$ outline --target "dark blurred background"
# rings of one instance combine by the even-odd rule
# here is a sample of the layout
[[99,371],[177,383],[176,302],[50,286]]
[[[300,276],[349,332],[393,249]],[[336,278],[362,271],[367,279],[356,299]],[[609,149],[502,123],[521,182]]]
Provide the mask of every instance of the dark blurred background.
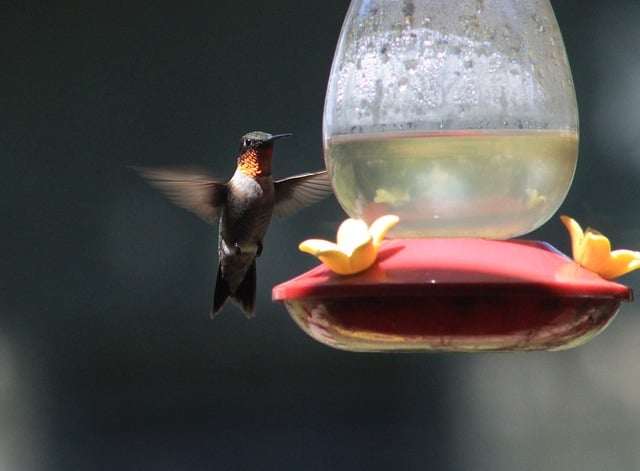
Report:
[[[332,238],[343,213],[333,198],[272,226],[258,268],[258,316],[249,322],[230,304],[214,322],[208,316],[216,263],[216,229],[172,205],[124,167],[128,164],[201,164],[227,178],[232,172],[239,135],[253,129],[296,134],[277,148],[274,172],[277,177],[322,168],[321,124],[325,85],[347,1],[300,2],[267,0],[216,2],[38,2],[6,0],[0,7],[0,205],[2,218],[0,276],[0,470],[125,469],[451,469],[455,470],[640,469],[640,324],[636,304],[626,305],[607,331],[584,347],[561,353],[458,355],[395,355],[343,353],[318,344],[298,329],[282,306],[270,302],[271,287],[315,265],[315,261],[295,249],[298,242],[310,236]],[[581,116],[581,156],[574,183],[561,211],[609,235],[615,246],[639,249],[640,97],[640,4],[635,0],[557,0],[552,2],[562,29],[575,80]],[[557,217],[528,237],[545,239],[568,253],[568,238]],[[621,280],[637,289],[640,277],[630,274]]]

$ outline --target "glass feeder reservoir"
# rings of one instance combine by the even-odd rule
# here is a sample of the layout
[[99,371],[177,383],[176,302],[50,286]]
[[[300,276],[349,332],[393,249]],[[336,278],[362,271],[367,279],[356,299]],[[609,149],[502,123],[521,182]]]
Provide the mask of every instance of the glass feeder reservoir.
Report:
[[572,79],[559,29],[548,0],[421,0],[354,0],[350,5],[337,46],[326,95],[323,131],[325,158],[337,198],[349,216],[371,222],[383,214],[397,214],[401,222],[391,231],[391,237],[473,237],[508,238],[531,232],[549,219],[562,203],[571,184],[577,160],[578,136],[577,107]]

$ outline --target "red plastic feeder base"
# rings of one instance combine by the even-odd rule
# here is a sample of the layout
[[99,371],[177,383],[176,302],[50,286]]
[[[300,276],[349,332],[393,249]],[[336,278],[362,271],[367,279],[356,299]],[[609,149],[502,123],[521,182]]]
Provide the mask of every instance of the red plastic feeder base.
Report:
[[296,323],[313,338],[334,348],[353,351],[519,351],[568,349],[583,344],[596,336],[613,320],[622,302],[632,300],[631,288],[604,279],[586,270],[545,242],[513,240],[507,241],[461,238],[457,239],[398,239],[384,241],[375,264],[364,272],[351,276],[336,275],[323,265],[275,287],[272,294],[274,301],[283,302]]

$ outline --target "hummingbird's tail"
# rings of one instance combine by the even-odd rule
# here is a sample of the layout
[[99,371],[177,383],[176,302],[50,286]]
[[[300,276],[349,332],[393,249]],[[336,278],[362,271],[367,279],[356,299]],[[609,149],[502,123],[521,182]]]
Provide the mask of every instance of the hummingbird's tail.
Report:
[[214,292],[213,304],[211,310],[211,316],[213,317],[218,314],[230,294],[228,283],[223,279],[221,265],[219,264],[218,268],[216,281],[215,285]]
[[222,272],[221,266],[219,263],[214,293],[213,303],[211,313],[212,317],[218,314],[229,296],[230,298],[241,307],[247,317],[253,317],[254,313],[255,300],[256,296],[256,265],[255,258],[247,271],[243,280],[234,293],[232,293],[227,282],[224,278]]

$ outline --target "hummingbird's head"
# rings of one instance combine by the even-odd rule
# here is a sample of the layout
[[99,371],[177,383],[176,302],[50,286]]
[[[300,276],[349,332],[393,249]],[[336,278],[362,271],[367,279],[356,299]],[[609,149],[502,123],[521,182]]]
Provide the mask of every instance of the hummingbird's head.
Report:
[[259,131],[254,131],[246,134],[240,139],[239,148],[238,165],[238,169],[250,177],[254,178],[260,175],[271,175],[271,162],[273,151],[274,141],[278,139],[291,136],[291,133],[277,134],[274,135]]

